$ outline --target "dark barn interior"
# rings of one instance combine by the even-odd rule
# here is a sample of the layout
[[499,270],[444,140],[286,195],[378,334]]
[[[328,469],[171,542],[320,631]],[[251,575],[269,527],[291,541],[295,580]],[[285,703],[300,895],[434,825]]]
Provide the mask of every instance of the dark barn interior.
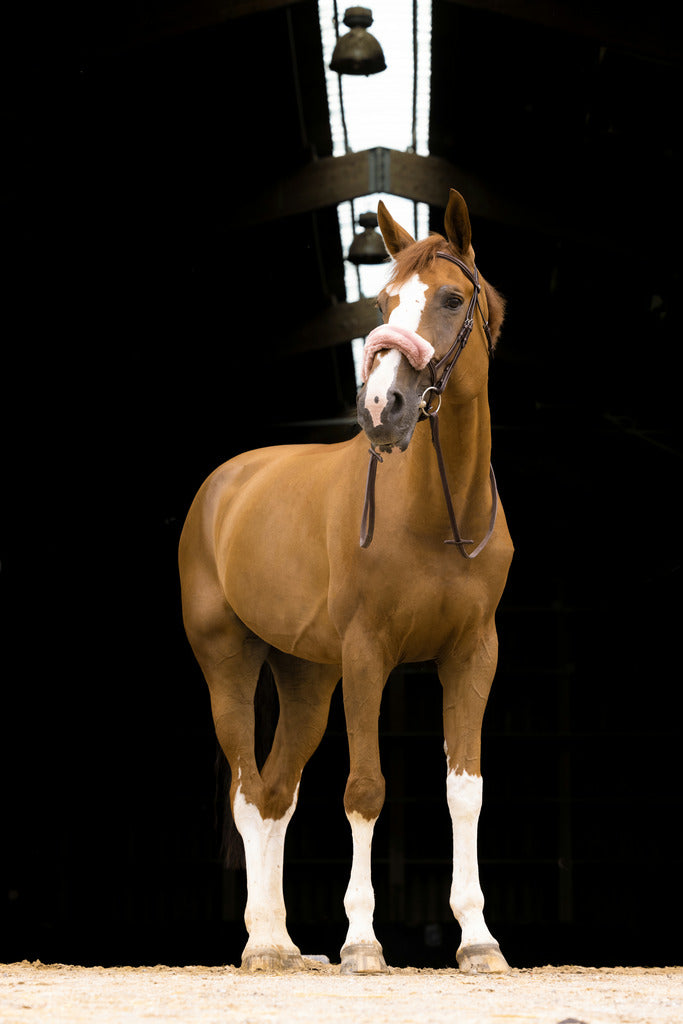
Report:
[[[244,941],[244,874],[222,867],[216,823],[215,744],[206,689],[182,630],[176,567],[177,541],[191,497],[210,470],[239,451],[265,444],[351,436],[356,387],[349,343],[364,313],[346,300],[336,202],[353,197],[354,173],[309,176],[332,153],[317,4],[276,0],[157,0],[93,8],[81,23],[80,64],[72,66],[48,23],[16,23],[6,36],[4,68],[6,332],[3,358],[6,462],[2,549],[4,782],[3,959],[98,963],[237,963]],[[678,641],[680,606],[680,314],[681,44],[671,4],[533,3],[528,0],[433,0],[430,158],[407,160],[401,194],[430,203],[432,229],[441,230],[448,185],[459,188],[469,203],[479,266],[508,300],[507,320],[490,383],[496,473],[517,550],[499,613],[500,662],[485,724],[480,864],[489,922],[512,966],[558,963],[661,965],[680,962],[682,835]],[[432,665],[398,670],[384,694],[381,741],[388,796],[375,839],[376,928],[390,964],[453,966],[459,934],[448,907],[451,847],[442,746],[440,688]],[[307,769],[288,839],[285,885],[291,934],[305,952],[337,956],[346,931],[343,904],[352,848],[342,804],[348,757],[339,687],[325,739]]]

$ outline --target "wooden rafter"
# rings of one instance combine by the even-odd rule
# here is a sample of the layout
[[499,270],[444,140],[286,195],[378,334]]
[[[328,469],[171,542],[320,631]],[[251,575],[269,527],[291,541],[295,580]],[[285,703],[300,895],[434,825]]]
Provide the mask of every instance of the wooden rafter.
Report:
[[467,194],[469,208],[473,214],[513,224],[529,224],[529,213],[516,207],[513,201],[496,194],[477,177],[438,157],[424,156],[382,148],[317,160],[281,181],[246,205],[243,211],[244,224],[255,225],[336,205],[342,202],[379,192],[400,196],[439,207],[445,207],[451,186]]

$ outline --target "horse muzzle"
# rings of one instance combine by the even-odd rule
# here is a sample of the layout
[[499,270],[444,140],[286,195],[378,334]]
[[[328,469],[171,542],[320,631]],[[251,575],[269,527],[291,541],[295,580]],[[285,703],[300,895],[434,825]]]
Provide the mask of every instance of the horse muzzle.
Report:
[[403,451],[407,448],[421,412],[420,403],[421,392],[418,388],[419,377],[433,356],[434,350],[431,344],[413,331],[397,325],[383,324],[371,332],[366,339],[363,360],[362,376],[365,383],[358,396],[357,403],[358,420],[373,446],[383,451],[390,451],[395,447]]
[[419,403],[420,395],[416,392],[405,392],[397,387],[389,388],[383,401],[383,407],[380,411],[374,400],[377,396],[371,396],[365,384],[357,397],[357,419],[373,447],[388,453],[394,448],[405,451],[411,439],[421,411]]

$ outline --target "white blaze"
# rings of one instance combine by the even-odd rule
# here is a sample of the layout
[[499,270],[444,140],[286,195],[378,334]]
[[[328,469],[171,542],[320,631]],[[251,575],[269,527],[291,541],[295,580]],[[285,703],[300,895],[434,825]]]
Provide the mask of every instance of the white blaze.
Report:
[[247,802],[239,786],[235,796],[233,811],[235,822],[244,842],[248,889],[245,922],[249,936],[246,953],[250,947],[276,947],[290,951],[296,950],[287,932],[285,920],[286,916],[282,885],[285,833],[297,804],[298,790],[297,785],[292,804],[281,819],[263,819],[257,807]]
[[447,779],[447,798],[453,826],[453,873],[450,900],[450,906],[462,929],[462,946],[496,943],[485,922],[483,914],[484,899],[479,880],[477,849],[477,829],[482,800],[483,783],[480,776],[472,776],[465,772],[458,774],[449,768]]
[[[382,414],[388,403],[391,390],[394,384],[402,354],[395,348],[378,354],[373,369],[368,378],[365,395],[365,406],[372,419],[374,428],[380,425]],[[386,291],[389,296],[399,296],[399,302],[388,317],[387,324],[406,328],[416,333],[424,310],[428,285],[422,282],[416,273],[399,288],[391,284],[387,285]]]
[[365,396],[365,405],[372,418],[373,426],[379,426],[382,414],[387,405],[390,393],[396,377],[402,353],[396,349],[391,349],[377,354],[373,369],[367,381]]
[[386,291],[389,296],[399,296],[399,303],[392,311],[386,323],[406,328],[417,333],[419,324],[425,307],[428,285],[421,281],[419,275],[415,274],[399,287],[392,284],[387,285]]
[[352,812],[347,816],[351,826],[353,842],[353,856],[351,874],[344,900],[344,904],[349,922],[349,928],[344,945],[376,943],[373,925],[373,919],[375,902],[371,876],[371,847],[375,821],[366,819],[357,812]]

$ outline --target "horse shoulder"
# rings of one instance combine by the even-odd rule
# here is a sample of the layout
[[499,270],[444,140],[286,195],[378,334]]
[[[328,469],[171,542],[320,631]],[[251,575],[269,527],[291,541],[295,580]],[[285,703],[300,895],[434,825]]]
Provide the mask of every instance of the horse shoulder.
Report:
[[328,596],[330,573],[328,543],[330,508],[335,513],[336,482],[343,473],[344,447],[334,445],[300,445],[264,449],[242,455],[221,466],[206,482],[193,518],[204,518],[204,548],[209,551],[223,599],[250,630],[279,649],[313,660],[337,660],[339,639],[329,619]]

